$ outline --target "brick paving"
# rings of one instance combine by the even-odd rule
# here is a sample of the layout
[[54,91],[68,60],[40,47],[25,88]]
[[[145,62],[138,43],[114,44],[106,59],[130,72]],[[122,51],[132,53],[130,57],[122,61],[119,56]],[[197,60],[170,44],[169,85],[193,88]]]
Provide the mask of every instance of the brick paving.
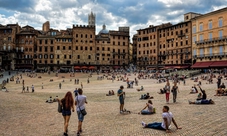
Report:
[[[165,95],[158,94],[159,89],[163,87],[165,83],[157,84],[155,79],[139,80],[139,86],[136,86],[132,89],[123,89],[126,93],[125,104],[125,108],[131,111],[132,114],[123,115],[119,114],[119,104],[117,96],[104,96],[110,90],[117,91],[120,85],[124,85],[126,88],[126,83],[121,81],[115,81],[107,80],[97,81],[97,74],[90,78],[90,84],[87,84],[87,74],[76,73],[76,77],[69,77],[69,74],[59,74],[59,77],[55,77],[53,73],[50,75],[46,74],[37,74],[43,77],[41,78],[30,78],[23,74],[23,78],[25,81],[25,86],[31,86],[33,84],[35,87],[35,93],[21,93],[22,85],[11,82],[5,86],[9,89],[8,93],[0,91],[0,136],[23,136],[61,136],[63,133],[63,117],[57,111],[57,103],[44,103],[49,96],[55,97],[57,94],[61,99],[67,91],[71,91],[81,86],[73,84],[74,79],[78,77],[84,86],[84,93],[87,97],[88,101],[86,108],[88,113],[85,118],[83,125],[83,131],[82,136],[140,136],[159,135],[188,136],[223,136],[227,135],[226,125],[227,127],[227,96],[216,97],[215,95],[216,84],[206,84],[206,81],[202,81],[202,88],[206,90],[207,96],[215,101],[215,105],[189,105],[187,100],[195,100],[198,94],[189,94],[190,89],[194,82],[189,79],[186,80],[186,85],[179,84],[180,92],[178,95],[177,103],[173,104],[172,101],[172,94],[170,97],[170,104],[165,104]],[[163,131],[151,129],[144,129],[141,124],[141,121],[147,122],[162,121],[161,113],[163,105],[168,105],[178,125],[182,127],[182,130],[176,130],[174,125],[171,126],[171,133],[167,134]],[[157,113],[153,115],[138,115],[137,113],[145,106],[146,100],[139,100],[140,95],[148,92],[153,96],[154,96],[153,103]],[[69,136],[73,136],[76,134],[77,126],[77,117],[76,113],[73,113],[70,120],[69,129]],[[137,92],[135,88],[140,88],[140,85],[144,85],[145,91]],[[57,88],[60,81],[62,84],[62,89]],[[129,79],[133,80],[135,76],[129,76]],[[227,84],[227,80],[221,80],[226,84]],[[48,81],[51,79],[55,80],[52,82]],[[41,88],[43,82],[44,89]],[[71,83],[69,79],[73,79]],[[214,83],[217,81],[214,78]],[[65,83],[61,81],[64,79]],[[64,78],[60,76],[66,76]]]

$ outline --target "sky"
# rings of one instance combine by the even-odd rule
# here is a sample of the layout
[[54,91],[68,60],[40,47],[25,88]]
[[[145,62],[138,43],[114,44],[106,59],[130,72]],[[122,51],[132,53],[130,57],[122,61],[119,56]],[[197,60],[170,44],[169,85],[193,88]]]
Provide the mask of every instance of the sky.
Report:
[[50,27],[54,29],[63,30],[70,28],[74,25],[88,25],[88,15],[92,12],[96,14],[96,35],[102,29],[102,25],[105,24],[107,30],[118,30],[118,27],[126,26],[130,26],[130,38],[137,33],[136,29],[137,30],[145,28],[151,25],[158,25],[164,23],[169,23],[176,24],[183,21],[183,14],[190,12],[194,12],[203,14],[226,7],[227,7],[227,0],[0,0],[0,24],[4,25],[17,23],[21,26],[30,25],[36,29],[41,30],[42,28],[42,24],[49,20],[50,24]]

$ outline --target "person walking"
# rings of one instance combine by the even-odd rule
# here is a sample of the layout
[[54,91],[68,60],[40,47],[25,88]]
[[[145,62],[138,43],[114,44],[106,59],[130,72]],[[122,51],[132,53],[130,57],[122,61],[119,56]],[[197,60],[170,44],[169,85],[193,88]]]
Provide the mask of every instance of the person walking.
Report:
[[176,82],[174,82],[174,85],[171,90],[173,95],[173,103],[176,103],[177,93],[178,92],[179,94],[179,89]]
[[63,107],[62,111],[62,115],[64,119],[64,131],[63,135],[66,136],[68,136],[68,126],[71,114],[71,109],[73,113],[74,111],[74,103],[72,93],[69,91],[68,91],[63,99],[59,100],[58,98],[58,102],[59,101],[61,106]]
[[166,103],[169,103],[169,99],[170,91],[170,84],[168,79],[167,78],[167,82],[165,86],[165,93],[166,99]]
[[170,131],[169,127],[172,121],[173,123],[177,129],[182,129],[180,126],[179,128],[176,122],[173,117],[173,115],[170,111],[169,113],[169,108],[168,106],[164,106],[163,108],[163,112],[162,115],[163,121],[159,123],[160,122],[156,122],[147,124],[146,123],[142,121],[142,126],[145,128],[151,128],[160,130],[164,130],[167,132],[165,133],[170,133]]
[[78,90],[78,94],[75,98],[75,102],[78,118],[78,125],[77,136],[80,136],[80,133],[82,133],[82,123],[84,119],[85,114],[84,116],[81,111],[85,109],[85,102],[87,105],[87,100],[86,100],[87,98],[84,94],[83,96],[83,91],[80,87]]
[[122,86],[121,85],[119,91],[118,89],[118,93],[120,104],[120,113],[123,113],[124,105],[124,98],[125,92],[123,91],[124,87]]

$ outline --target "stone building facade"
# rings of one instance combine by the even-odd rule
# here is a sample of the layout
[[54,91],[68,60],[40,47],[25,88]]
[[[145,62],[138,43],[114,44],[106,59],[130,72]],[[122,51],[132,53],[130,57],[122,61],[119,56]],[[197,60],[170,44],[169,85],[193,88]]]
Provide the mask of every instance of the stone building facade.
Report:
[[192,47],[193,65],[194,63],[193,68],[212,68],[223,67],[227,67],[227,8],[224,8],[219,10],[215,11],[202,15],[196,17],[191,20],[192,22]]

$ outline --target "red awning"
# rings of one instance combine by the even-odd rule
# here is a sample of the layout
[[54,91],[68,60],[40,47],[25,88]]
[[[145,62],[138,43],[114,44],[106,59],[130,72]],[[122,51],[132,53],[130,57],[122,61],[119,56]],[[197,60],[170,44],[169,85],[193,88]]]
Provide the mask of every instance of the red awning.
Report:
[[87,69],[95,69],[95,67],[93,66],[91,66]]
[[210,66],[213,62],[209,61],[210,62],[197,62],[190,68],[209,68]]
[[89,67],[85,66],[80,67],[83,69],[87,69]]
[[211,64],[210,67],[227,67],[227,60],[223,61],[216,61]]
[[79,66],[75,66],[74,69],[80,69],[80,67]]

